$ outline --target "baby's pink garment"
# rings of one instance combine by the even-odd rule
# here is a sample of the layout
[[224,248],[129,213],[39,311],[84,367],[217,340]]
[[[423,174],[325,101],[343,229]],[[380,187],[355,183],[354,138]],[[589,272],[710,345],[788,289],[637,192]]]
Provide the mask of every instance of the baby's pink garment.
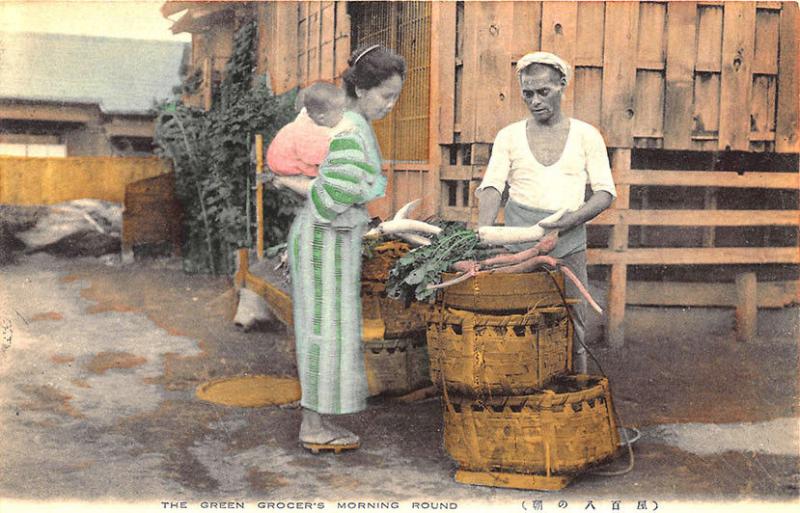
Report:
[[330,141],[330,128],[316,125],[303,109],[294,121],[280,129],[269,146],[267,153],[267,163],[271,171],[277,175],[283,176],[302,175],[313,177],[318,176],[318,167],[326,157]]

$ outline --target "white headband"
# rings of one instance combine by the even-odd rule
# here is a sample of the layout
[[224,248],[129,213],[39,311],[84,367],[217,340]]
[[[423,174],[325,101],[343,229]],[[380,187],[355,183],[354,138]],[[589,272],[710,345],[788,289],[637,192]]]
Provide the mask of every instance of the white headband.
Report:
[[549,66],[560,72],[565,78],[568,84],[571,79],[571,69],[568,63],[556,55],[548,52],[533,52],[525,55],[519,59],[516,65],[516,71],[519,76],[525,68],[533,64],[541,64]]

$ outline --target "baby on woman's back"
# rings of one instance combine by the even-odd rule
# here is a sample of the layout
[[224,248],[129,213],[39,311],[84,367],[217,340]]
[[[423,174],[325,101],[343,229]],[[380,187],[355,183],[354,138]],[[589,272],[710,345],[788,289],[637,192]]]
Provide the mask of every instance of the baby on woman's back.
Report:
[[302,91],[302,109],[295,120],[280,129],[269,146],[267,153],[267,163],[270,170],[277,176],[295,176],[300,175],[313,178],[318,175],[319,165],[324,161],[329,149],[331,137],[340,130],[346,103],[345,94],[342,89],[329,82],[316,82]]

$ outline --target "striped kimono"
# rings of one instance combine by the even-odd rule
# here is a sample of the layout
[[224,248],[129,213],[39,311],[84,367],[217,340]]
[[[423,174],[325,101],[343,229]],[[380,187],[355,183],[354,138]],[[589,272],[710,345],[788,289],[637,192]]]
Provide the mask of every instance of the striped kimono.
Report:
[[386,179],[381,173],[381,158],[374,134],[368,122],[360,114],[345,112],[345,129],[332,137],[328,154],[319,169],[319,176],[313,183],[305,205],[292,224],[289,237],[289,260],[291,271],[297,362],[302,391],[301,406],[323,414],[343,414],[357,412],[366,408],[367,386],[361,337],[360,277],[361,271],[361,240],[369,219],[363,204],[384,194]]

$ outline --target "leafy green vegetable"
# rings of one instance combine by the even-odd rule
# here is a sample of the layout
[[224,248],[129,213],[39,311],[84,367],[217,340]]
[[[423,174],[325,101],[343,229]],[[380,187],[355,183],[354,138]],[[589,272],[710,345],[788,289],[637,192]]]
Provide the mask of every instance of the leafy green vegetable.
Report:
[[449,222],[440,224],[442,232],[433,238],[431,245],[416,248],[398,260],[390,272],[387,284],[387,296],[408,302],[413,298],[419,301],[434,302],[437,290],[429,290],[427,286],[441,283],[441,274],[446,271],[457,261],[482,258],[486,250],[478,248],[478,237],[475,231],[467,229],[463,223]]

